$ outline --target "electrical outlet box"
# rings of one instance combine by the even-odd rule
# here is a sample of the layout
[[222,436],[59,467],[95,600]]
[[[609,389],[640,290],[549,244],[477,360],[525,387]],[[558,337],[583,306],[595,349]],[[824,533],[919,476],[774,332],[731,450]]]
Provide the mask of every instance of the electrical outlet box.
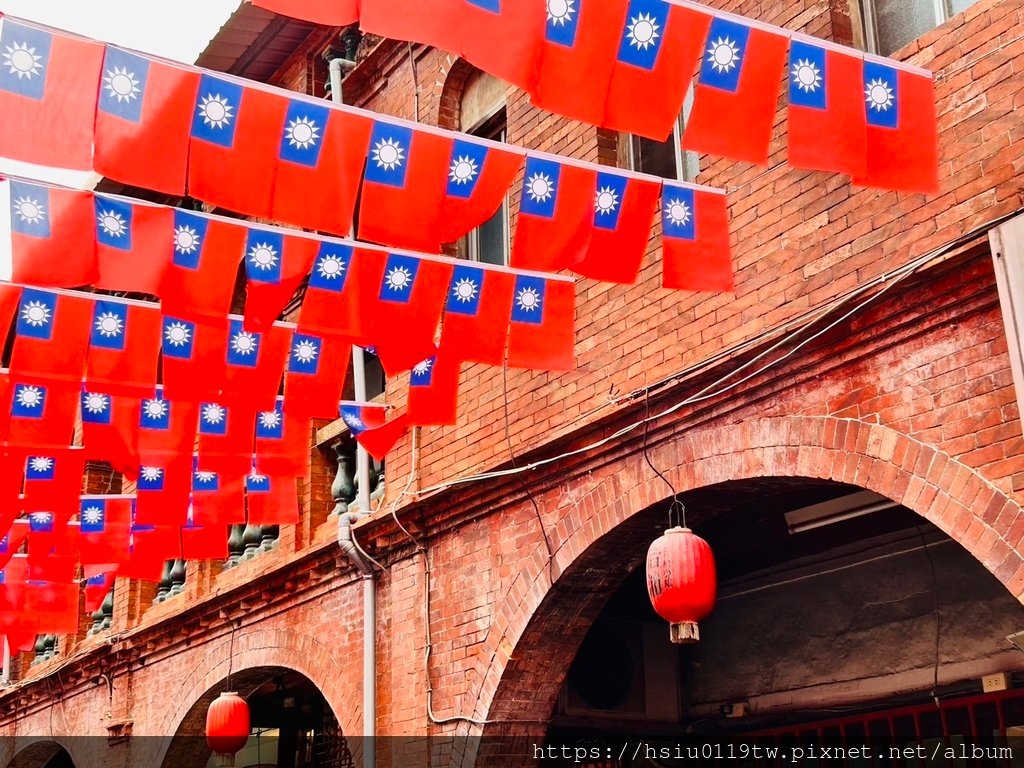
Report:
[[1008,673],[996,673],[987,675],[982,678],[983,691],[986,693],[1007,690],[1010,686],[1010,681]]

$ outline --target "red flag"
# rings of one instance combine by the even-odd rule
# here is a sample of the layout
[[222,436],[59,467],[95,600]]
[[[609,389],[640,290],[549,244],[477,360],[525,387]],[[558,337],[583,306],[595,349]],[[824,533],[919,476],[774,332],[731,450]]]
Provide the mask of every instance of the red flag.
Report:
[[931,76],[884,65],[873,60],[864,62],[863,87],[867,102],[867,169],[864,177],[854,177],[854,184],[880,187],[900,191],[933,194],[938,192],[938,154],[934,83]]
[[11,263],[9,275],[11,280],[36,286],[73,287],[93,284],[98,277],[95,242],[91,235],[94,217],[93,196],[90,192],[75,191],[13,180],[0,182],[0,205],[5,205],[5,212],[0,215],[9,215],[11,236]]
[[[0,568],[6,569],[12,558],[20,551],[30,532],[29,521],[25,519],[14,519],[10,524],[7,531],[0,541]],[[24,565],[24,560],[14,561]],[[19,468],[19,478],[21,473]]]
[[84,592],[85,598],[84,609],[87,614],[94,614],[100,610],[104,601],[114,586],[115,572],[102,572],[86,577]]
[[181,106],[195,104],[200,78],[199,72],[139,55],[108,44],[105,54],[97,108],[94,167],[101,175],[126,184],[178,196],[184,195],[192,112]]
[[[132,525],[130,557],[126,563],[118,564],[118,577],[156,582],[160,581],[165,561],[181,557],[180,527],[169,525],[148,525],[136,521]],[[136,515],[139,508],[136,503]]]
[[788,42],[787,38],[779,34],[715,16],[710,26],[694,95],[693,107],[685,126],[683,146],[689,149],[762,165],[767,164],[771,137],[775,119],[780,75],[784,68]]
[[[279,401],[273,409],[256,414],[254,470],[259,474],[276,475],[305,476],[309,472],[311,445],[311,427],[309,416],[300,411],[294,412]],[[334,413],[338,412],[338,400],[334,401]]]
[[256,331],[266,330],[279,316],[293,298],[302,282],[309,274],[320,244],[315,239],[284,235],[280,232],[253,228],[249,230],[245,248],[246,288],[245,319],[246,328]]
[[298,326],[299,333],[345,336],[354,344],[370,345],[379,288],[383,279],[387,255],[380,251],[358,248],[326,240],[321,246],[312,270],[300,311]]
[[290,100],[280,137],[271,208],[272,218],[307,228],[347,236],[352,228],[353,216],[367,150],[372,121],[369,117],[301,99]]
[[594,125],[603,125],[606,99],[617,47],[624,23],[628,0],[573,0],[573,2],[549,2],[544,36],[539,55],[536,81],[529,90],[532,103],[543,109]]
[[248,0],[254,5],[281,15],[289,16],[312,22],[319,25],[340,27],[355,23],[359,19],[358,4],[357,0],[304,0],[301,4],[295,0]]
[[662,184],[651,180],[628,177],[613,173],[601,172],[598,177],[593,227],[589,245],[583,259],[572,266],[573,272],[602,281],[631,284],[636,281],[642,259],[647,251],[651,235],[651,228]]
[[383,279],[380,284],[372,336],[375,348],[385,370],[389,373],[406,370],[433,353],[435,333],[440,320],[453,267],[450,263],[398,254],[388,254]]
[[25,584],[24,597],[24,609],[26,614],[36,619],[36,632],[42,634],[75,635],[79,629],[79,589],[77,584],[42,581],[32,578]]
[[199,525],[192,522],[181,528],[182,550],[182,557],[187,560],[225,560],[229,557],[228,541],[229,535],[227,526],[215,523],[210,525]]
[[169,460],[192,455],[195,444],[198,425],[199,405],[193,401],[165,399],[159,390],[152,396],[142,400],[140,406],[136,411],[136,424],[139,459],[142,464],[161,464]]
[[630,0],[622,25],[618,27],[617,52],[608,90],[603,126],[644,136],[660,141],[671,135],[682,109],[685,93],[690,84],[710,20],[707,14],[660,0]]
[[339,414],[355,439],[373,457],[381,461],[397,441],[408,430],[408,420],[404,414],[389,422],[385,421],[386,409],[367,405],[357,405],[346,403],[340,407]]
[[457,359],[499,366],[503,363],[510,314],[512,308],[515,277],[511,272],[462,263],[454,267],[447,295],[441,334],[441,347]]
[[292,338],[292,346],[285,373],[284,392],[285,407],[288,412],[302,414],[308,417],[333,418],[337,412],[338,404],[342,396],[353,346],[349,340],[341,336],[308,334],[298,330]]
[[460,361],[455,355],[449,353],[442,344],[438,355],[425,361],[413,368],[410,378],[407,415],[409,424],[414,426],[453,425],[457,423],[457,405],[459,393]]
[[134,478],[139,466],[138,443],[138,431],[140,404],[136,398],[120,395],[112,395],[83,389],[81,396],[82,443],[87,458],[110,462],[115,470]]
[[245,522],[244,485],[244,476],[226,477],[218,473],[196,469],[193,473],[192,488],[192,520],[194,525],[209,527],[220,526],[222,531],[226,525]]
[[22,292],[17,319],[14,344],[11,356],[11,375],[38,375],[71,386],[77,391],[85,371],[92,314],[92,302],[87,298],[60,294],[25,287]]
[[251,469],[254,444],[255,409],[251,405],[237,404],[226,405],[216,402],[207,402],[200,405],[198,437],[198,470],[221,473],[230,481],[243,476]]
[[247,522],[251,525],[296,525],[300,520],[297,489],[297,478],[293,476],[260,474],[255,471],[246,477],[246,494]]
[[27,516],[29,531],[26,550],[28,556],[29,578],[50,581],[70,581],[74,576],[78,555],[77,530],[68,526],[69,513],[58,516],[48,511],[36,511]]
[[507,361],[508,367],[558,371],[571,370],[574,364],[573,347],[574,343],[575,287],[573,283],[526,275],[517,275],[514,291],[515,295],[510,324]]
[[395,40],[415,41],[424,43],[454,54],[459,54],[461,46],[461,29],[456,21],[462,12],[466,0],[360,0],[360,28],[365,32]]
[[36,377],[12,376],[6,389],[4,414],[3,433],[10,444],[31,447],[66,447],[72,443],[80,386],[74,386],[69,383],[56,383]]
[[4,117],[0,124],[0,155],[24,162],[67,168],[89,170],[92,166],[93,120],[104,47],[97,43],[55,34],[5,18],[0,20],[0,112]]
[[[191,487],[193,457],[187,454],[157,462],[145,462],[139,469],[134,510],[133,525],[172,527],[174,534],[174,547],[178,545],[177,528],[186,523]],[[167,549],[167,544],[158,544],[158,536],[148,543]],[[160,562],[180,555],[168,553]],[[133,553],[130,563],[137,553]]]
[[225,373],[225,380],[219,400],[226,405],[236,404],[258,408],[272,407],[280,391],[283,372],[290,351],[292,331],[285,327],[276,325],[263,332],[256,333],[245,330],[241,319],[229,319]]
[[245,246],[247,231],[245,227],[217,218],[175,209],[173,227],[173,256],[161,282],[159,293],[163,311],[167,314],[184,317],[211,316],[219,317],[228,314],[234,289],[234,278]]
[[534,83],[539,53],[545,27],[545,3],[516,0],[463,0],[461,12],[455,17],[448,17],[452,22],[457,18],[461,31],[461,53],[465,59],[480,69],[526,90]]
[[521,201],[511,256],[511,265],[517,268],[556,271],[570,266],[585,254],[593,226],[597,179],[597,172],[593,169],[533,156],[527,158]]
[[801,168],[845,173],[852,176],[863,176],[866,169],[866,118],[863,87],[863,57],[794,39],[791,43],[789,58],[788,164]]
[[138,397],[152,394],[156,385],[162,329],[162,320],[158,305],[128,304],[100,299],[93,304],[89,349],[86,368],[86,382],[89,389],[110,394],[132,395]]
[[188,192],[190,196],[239,213],[259,217],[271,216],[274,169],[280,138],[276,127],[283,124],[289,101],[284,96],[253,86],[244,86],[240,82],[204,73],[200,82],[193,117],[189,155]]
[[437,201],[445,189],[454,140],[450,137],[376,119],[371,135],[362,191],[358,228],[359,238],[394,246],[422,250],[435,249],[438,242]]
[[662,216],[663,282],[665,288],[697,291],[733,291],[734,282],[729,243],[728,216],[724,194],[665,183],[663,187]]
[[123,291],[159,295],[164,274],[171,262],[173,250],[173,210],[167,207],[133,202],[98,194],[95,197],[95,224],[98,277],[94,283],[97,288],[113,291]]
[[443,196],[437,209],[436,242],[424,243],[423,251],[439,252],[442,243],[453,242],[488,220],[501,206],[523,162],[522,154],[475,142],[468,138],[454,140],[449,162],[447,181]]
[[79,496],[82,491],[85,461],[83,450],[66,448],[60,451],[49,451],[45,454],[32,454],[27,456],[25,463],[25,486],[22,507],[26,512],[43,512],[54,515],[58,524],[63,524],[77,511]]
[[226,358],[227,322],[225,318],[193,321],[181,318],[165,316],[163,320],[162,371],[164,390],[166,397],[173,400],[197,400],[218,395],[225,377],[224,362]]
[[117,564],[127,561],[130,555],[130,541],[132,502],[131,498],[84,498],[80,501],[78,535],[79,556],[81,564]]

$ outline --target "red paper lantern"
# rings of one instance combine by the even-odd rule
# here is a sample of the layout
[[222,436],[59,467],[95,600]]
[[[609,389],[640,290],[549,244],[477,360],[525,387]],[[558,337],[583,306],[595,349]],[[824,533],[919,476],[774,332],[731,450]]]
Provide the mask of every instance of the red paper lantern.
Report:
[[716,575],[713,555],[707,542],[696,535],[688,528],[672,527],[649,547],[646,570],[648,593],[655,611],[670,624],[670,638],[675,644],[699,641],[698,622],[710,613],[713,608],[716,594]]
[[206,737],[209,747],[218,754],[232,756],[245,746],[250,736],[251,731],[249,707],[245,700],[233,692],[223,692],[209,707],[206,723]]

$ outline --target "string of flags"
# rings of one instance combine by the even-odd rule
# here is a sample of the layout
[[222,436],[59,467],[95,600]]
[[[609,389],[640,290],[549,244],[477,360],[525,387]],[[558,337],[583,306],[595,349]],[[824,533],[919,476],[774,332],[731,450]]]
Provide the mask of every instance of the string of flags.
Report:
[[[519,224],[511,257],[512,266],[527,269],[571,269],[581,275],[623,283],[634,283],[649,244],[663,181],[655,177],[521,149],[321,101],[225,75],[174,64],[5,18],[0,21],[0,54],[8,50],[9,65],[0,68],[0,105],[16,117],[0,131],[0,155],[29,162],[53,162],[68,167],[88,168],[117,181],[175,195],[185,194],[236,213],[341,235],[351,232],[358,203],[357,236],[362,240],[434,254],[481,224],[498,210],[518,179],[527,217]],[[707,268],[715,274],[731,269],[724,192],[682,183],[693,194],[684,214],[689,248],[712,259]],[[70,90],[64,80],[65,71],[92,72],[91,86]],[[672,282],[680,266],[665,262],[665,287],[704,290]],[[661,208],[663,232],[671,223],[667,200]],[[116,247],[121,237],[107,233],[105,245]],[[732,290],[731,277],[713,289]],[[674,249],[666,249],[666,259],[681,258]],[[30,230],[31,219],[21,218],[22,230]]]
[[526,91],[538,107],[591,124],[662,140],[671,135],[696,74],[692,110],[684,126],[684,148],[757,164],[767,164],[782,72],[788,83],[788,163],[794,167],[848,174],[857,185],[931,194],[938,190],[937,128],[932,77],[928,71],[683,0],[333,0],[250,0],[253,4],[277,13],[337,27],[358,22],[364,31],[392,39],[416,41],[446,50]]

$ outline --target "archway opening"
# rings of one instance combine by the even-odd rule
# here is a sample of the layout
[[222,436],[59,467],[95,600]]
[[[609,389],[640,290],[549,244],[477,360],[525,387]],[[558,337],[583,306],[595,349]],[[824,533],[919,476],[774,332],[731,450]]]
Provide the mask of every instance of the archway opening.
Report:
[[37,741],[30,744],[23,749],[19,750],[9,765],[9,768],[75,768],[75,764],[71,756],[63,746],[51,741]]

